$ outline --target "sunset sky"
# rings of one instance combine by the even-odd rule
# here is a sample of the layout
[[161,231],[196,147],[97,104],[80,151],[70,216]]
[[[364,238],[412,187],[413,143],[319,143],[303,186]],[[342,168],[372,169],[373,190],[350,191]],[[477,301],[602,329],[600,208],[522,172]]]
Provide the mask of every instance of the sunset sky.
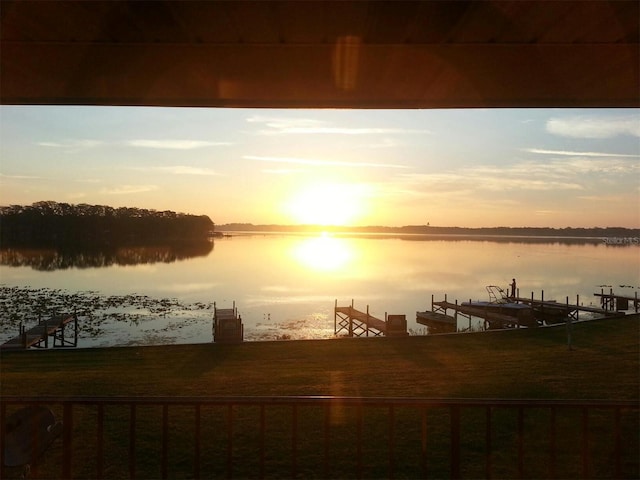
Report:
[[32,106],[1,106],[0,111],[0,205],[26,205],[42,200],[135,207],[209,215],[215,223],[246,222],[257,224],[417,225],[462,226],[640,227],[640,110],[628,109],[359,110],[305,110]]

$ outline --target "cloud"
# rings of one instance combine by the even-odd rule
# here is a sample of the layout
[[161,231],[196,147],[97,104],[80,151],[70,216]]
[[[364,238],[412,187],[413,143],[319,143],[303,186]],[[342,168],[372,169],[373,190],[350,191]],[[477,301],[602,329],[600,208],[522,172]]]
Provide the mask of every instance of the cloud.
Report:
[[629,135],[640,137],[640,117],[637,115],[615,116],[585,116],[587,115],[558,118],[552,118],[547,121],[546,128],[548,132],[556,135],[575,138],[611,138],[620,135]]
[[262,172],[267,174],[282,175],[287,175],[299,173],[305,170],[301,169],[290,169],[282,168],[280,169],[263,169]]
[[473,192],[486,191],[494,192],[515,191],[573,191],[584,190],[584,186],[580,183],[579,175],[593,172],[596,167],[592,166],[588,167],[571,161],[544,164],[533,162],[523,162],[508,166],[481,165],[453,171],[430,174],[426,173],[402,173],[398,175],[405,188],[421,196],[442,193],[449,195],[467,195]]
[[372,148],[376,149],[385,148],[395,148],[399,146],[398,142],[392,139],[388,138],[383,138],[378,141],[378,142],[365,145],[366,148]]
[[593,157],[617,157],[640,158],[640,155],[598,152],[579,152],[573,151],[555,150],[551,150],[532,148],[525,148],[520,150],[527,152],[538,154],[549,155],[570,156]]
[[125,142],[127,145],[135,147],[146,148],[160,149],[187,150],[207,147],[232,145],[228,142],[217,142],[193,140],[175,139],[162,139],[158,140],[150,139],[136,139]]
[[390,168],[401,169],[410,168],[404,165],[361,162],[333,161],[310,159],[287,157],[273,157],[267,156],[245,155],[244,159],[266,162],[293,164],[316,166],[332,166],[355,167],[364,167],[369,168],[373,167],[380,168]]
[[4,179],[23,180],[30,180],[43,178],[38,176],[22,175],[8,175],[0,173],[0,179]]
[[71,148],[75,149],[84,148],[93,148],[98,147],[104,145],[104,142],[99,140],[85,139],[80,139],[78,140],[70,140],[63,142],[49,142],[45,141],[41,142],[37,142],[37,145],[45,147],[58,148]]
[[267,130],[260,130],[258,133],[265,135],[298,134],[322,134],[345,135],[372,135],[395,134],[432,134],[430,130],[420,129],[386,128],[372,127],[360,128],[340,127],[330,126],[327,122],[311,119],[295,119],[279,117],[257,116],[248,117],[247,121],[251,123],[258,123],[266,125],[269,129]]
[[186,166],[178,165],[174,166],[157,167],[154,169],[160,171],[176,175],[187,175],[210,176],[220,175],[213,170],[205,168]]
[[154,191],[159,189],[156,185],[121,185],[108,189],[106,188],[101,190],[101,194],[114,195],[121,195],[143,193]]
[[482,167],[474,169],[468,169],[462,172],[456,172],[444,174],[436,174],[402,175],[407,183],[420,191],[430,192],[452,192],[491,191],[495,192],[516,190],[521,191],[582,190],[583,186],[578,183],[554,178],[554,175],[536,175],[517,168],[512,170],[501,168]]

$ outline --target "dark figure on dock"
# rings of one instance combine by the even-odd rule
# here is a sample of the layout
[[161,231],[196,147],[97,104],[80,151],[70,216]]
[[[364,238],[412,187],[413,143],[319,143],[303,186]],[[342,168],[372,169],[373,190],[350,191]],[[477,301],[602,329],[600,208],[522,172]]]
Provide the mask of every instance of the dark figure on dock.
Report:
[[512,282],[510,285],[511,289],[511,293],[510,296],[511,298],[515,298],[516,296],[516,279],[514,278],[513,277]]

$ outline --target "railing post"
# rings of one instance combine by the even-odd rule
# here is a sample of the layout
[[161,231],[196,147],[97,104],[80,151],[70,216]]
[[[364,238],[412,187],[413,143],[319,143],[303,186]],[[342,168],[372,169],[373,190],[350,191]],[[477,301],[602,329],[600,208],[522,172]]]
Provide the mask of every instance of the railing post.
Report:
[[581,445],[582,462],[583,478],[589,478],[589,441],[588,436],[589,432],[588,417],[588,410],[585,406],[582,409],[582,447]]
[[450,447],[451,477],[453,479],[460,479],[460,405],[452,405],[450,408],[450,439],[451,443]]
[[195,405],[194,419],[195,423],[194,428],[194,476],[195,480],[200,478],[200,468],[201,446],[201,407],[200,403]]
[[517,436],[518,462],[518,478],[524,478],[524,415],[523,406],[518,407],[517,428],[518,429]]
[[162,419],[161,462],[161,478],[165,479],[168,478],[168,438],[169,434],[168,419],[168,405],[165,403],[162,407]]
[[261,403],[260,408],[260,429],[259,438],[260,446],[259,444],[260,454],[260,459],[259,457],[260,465],[260,471],[259,476],[261,479],[265,477],[265,436],[266,426],[265,405]]
[[395,410],[393,404],[389,406],[389,478],[395,478]]
[[101,403],[97,405],[97,444],[96,453],[97,457],[96,462],[96,476],[99,480],[103,478],[104,470],[104,405]]
[[556,478],[556,461],[557,457],[556,444],[557,431],[556,416],[556,408],[551,406],[550,415],[550,421],[549,456],[549,478]]
[[331,403],[325,404],[324,417],[324,477],[327,478],[329,477],[329,454],[330,432],[331,406]]
[[428,437],[427,428],[427,408],[423,407],[421,411],[422,412],[421,417],[422,422],[421,435],[421,456],[422,478],[428,478],[427,443],[427,435]]
[[297,434],[298,418],[297,405],[293,403],[292,408],[292,438],[291,442],[292,454],[292,478],[297,478]]
[[72,440],[73,418],[72,413],[72,403],[68,402],[65,402],[63,408],[63,454],[62,473],[62,477],[67,479],[72,477],[71,471],[72,467],[72,453],[73,449]]
[[491,433],[492,427],[492,413],[491,406],[486,406],[485,445],[486,454],[485,477],[489,480],[492,476],[492,437]]
[[137,412],[135,403],[130,403],[130,413],[129,436],[129,475],[131,479],[136,479],[136,416]]
[[357,478],[362,478],[363,469],[362,454],[362,436],[363,416],[362,405],[358,405],[357,410],[357,443],[356,447],[357,465]]
[[227,410],[227,478],[233,478],[233,404],[229,402]]
[[616,408],[615,411],[614,439],[615,451],[615,478],[622,478],[621,469],[621,451],[622,447],[621,426],[621,415],[620,408]]

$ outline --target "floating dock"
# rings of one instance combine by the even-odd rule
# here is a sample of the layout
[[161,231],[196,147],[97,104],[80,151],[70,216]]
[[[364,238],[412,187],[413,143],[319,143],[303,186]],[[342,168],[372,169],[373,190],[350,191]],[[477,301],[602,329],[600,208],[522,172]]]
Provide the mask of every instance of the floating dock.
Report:
[[[27,349],[31,347],[40,348],[49,348],[50,337],[53,337],[53,348],[73,347],[77,347],[78,333],[78,319],[76,314],[59,314],[44,320],[40,320],[37,325],[28,329],[21,325],[19,334],[1,345],[0,349],[5,350],[10,350]],[[70,340],[65,334],[65,327],[72,323],[73,325],[73,336]]]
[[336,299],[334,310],[334,334],[337,335],[341,333],[348,337],[377,336],[404,336],[408,335],[406,317],[405,315],[387,315],[385,312],[385,320],[377,318],[369,314],[369,307],[367,304],[366,313],[355,309],[353,299],[350,306],[339,306]]

